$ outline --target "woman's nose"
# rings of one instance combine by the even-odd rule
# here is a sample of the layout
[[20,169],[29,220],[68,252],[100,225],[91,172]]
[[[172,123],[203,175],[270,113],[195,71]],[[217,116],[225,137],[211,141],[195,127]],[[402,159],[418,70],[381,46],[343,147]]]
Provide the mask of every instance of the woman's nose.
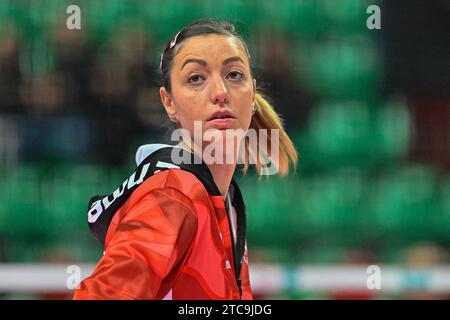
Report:
[[212,100],[214,104],[220,104],[220,105],[228,103],[229,99],[229,96],[228,91],[225,84],[222,79],[218,77],[218,78],[214,79],[213,83],[212,94]]

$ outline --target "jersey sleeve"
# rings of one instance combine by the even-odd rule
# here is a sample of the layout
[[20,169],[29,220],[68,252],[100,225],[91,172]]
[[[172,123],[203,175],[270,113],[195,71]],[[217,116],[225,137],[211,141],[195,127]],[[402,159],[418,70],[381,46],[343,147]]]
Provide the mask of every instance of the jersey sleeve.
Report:
[[189,198],[178,190],[171,188],[154,189],[128,209],[121,219],[117,228],[106,248],[104,255],[98,263],[92,275],[83,281],[75,292],[73,299],[160,299],[165,296],[189,252],[189,249],[197,231],[197,220],[194,206]]

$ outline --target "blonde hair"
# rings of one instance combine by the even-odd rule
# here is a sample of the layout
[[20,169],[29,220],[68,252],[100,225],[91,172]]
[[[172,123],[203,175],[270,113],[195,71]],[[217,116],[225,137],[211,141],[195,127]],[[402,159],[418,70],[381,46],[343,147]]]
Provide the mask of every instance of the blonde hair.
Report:
[[[246,175],[249,165],[249,157],[251,157],[259,175],[268,170],[269,165],[275,167],[279,175],[284,176],[288,174],[290,165],[294,166],[294,172],[297,165],[298,159],[298,155],[294,145],[284,129],[282,120],[268,101],[261,93],[256,92],[255,97],[255,104],[256,110],[253,116],[250,124],[250,128],[256,130],[258,137],[258,141],[260,141],[260,134],[265,131],[259,129],[266,129],[267,135],[267,148],[261,149],[258,142],[258,150],[254,150],[247,140],[245,142],[245,150],[243,171]],[[272,144],[272,129],[278,129],[278,152],[279,156],[276,158],[271,157],[274,146]]]

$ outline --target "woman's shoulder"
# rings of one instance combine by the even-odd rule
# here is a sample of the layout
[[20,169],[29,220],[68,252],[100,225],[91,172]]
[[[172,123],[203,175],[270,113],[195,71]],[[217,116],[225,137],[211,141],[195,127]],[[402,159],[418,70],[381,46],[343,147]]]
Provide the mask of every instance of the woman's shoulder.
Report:
[[130,198],[130,202],[137,202],[150,196],[161,195],[165,195],[178,198],[179,200],[192,202],[199,201],[208,201],[209,195],[205,187],[202,183],[193,173],[180,169],[168,169],[156,173],[144,181],[133,193]]
[[181,230],[185,233],[191,234],[195,234],[198,216],[195,203],[203,192],[200,187],[194,187],[195,191],[187,189],[187,184],[196,184],[190,173],[175,169],[169,169],[154,174],[137,187],[118,212],[115,213],[108,226],[106,235],[105,244],[109,243],[113,236],[121,226],[126,229],[131,225],[133,230],[137,226],[152,226],[153,229]]

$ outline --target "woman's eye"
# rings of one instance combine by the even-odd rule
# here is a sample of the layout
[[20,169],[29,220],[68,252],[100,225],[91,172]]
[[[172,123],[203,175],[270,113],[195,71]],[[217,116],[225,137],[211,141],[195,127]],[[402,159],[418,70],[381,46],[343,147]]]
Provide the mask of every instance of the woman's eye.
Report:
[[192,84],[197,84],[201,83],[204,79],[205,78],[200,75],[197,74],[193,75],[188,78],[188,82]]
[[227,77],[231,80],[236,80],[234,81],[241,80],[243,79],[243,74],[241,72],[235,71],[230,71],[232,72],[228,73]]

